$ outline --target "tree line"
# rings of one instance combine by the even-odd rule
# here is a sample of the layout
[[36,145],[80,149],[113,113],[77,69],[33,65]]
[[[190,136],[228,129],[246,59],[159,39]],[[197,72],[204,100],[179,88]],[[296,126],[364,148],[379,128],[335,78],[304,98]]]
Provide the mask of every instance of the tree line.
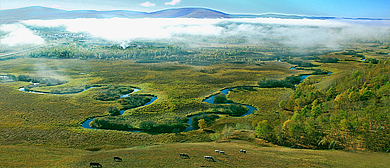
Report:
[[276,46],[260,46],[210,47],[194,48],[183,46],[150,42],[151,43],[132,43],[127,46],[113,45],[97,45],[89,44],[67,43],[49,47],[38,49],[29,53],[30,57],[37,58],[70,59],[93,59],[116,60],[134,60],[140,63],[176,62],[199,65],[206,65],[222,63],[246,63],[259,64],[263,61],[285,60],[289,61],[293,64],[304,67],[313,67],[314,65],[310,63],[290,60],[291,57],[302,56],[313,54],[317,55],[325,52],[319,52],[314,47],[311,53],[300,53],[291,48],[277,44],[272,44]]
[[293,94],[289,100],[281,101],[279,105],[282,111],[276,118],[257,122],[256,132],[257,136],[277,144],[281,145],[306,148],[323,149],[345,149],[358,150],[389,151],[390,145],[390,60],[380,61],[377,64],[369,63],[366,68],[352,71],[346,74],[331,85],[327,89],[323,90],[313,83],[306,81],[297,86]]

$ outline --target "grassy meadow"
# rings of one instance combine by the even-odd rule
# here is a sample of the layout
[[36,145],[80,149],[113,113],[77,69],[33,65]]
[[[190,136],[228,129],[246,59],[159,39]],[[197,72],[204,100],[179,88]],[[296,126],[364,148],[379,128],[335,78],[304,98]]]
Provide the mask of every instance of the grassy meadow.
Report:
[[[306,150],[292,149],[284,147],[272,147],[262,141],[257,143],[235,140],[227,142],[186,143],[178,143],[158,145],[140,146],[129,148],[125,148],[92,152],[83,150],[74,149],[13,145],[5,146],[1,146],[0,149],[2,167],[84,167],[88,167],[90,162],[98,162],[104,167],[359,167],[386,167],[389,163],[389,154],[381,153],[363,153],[328,150]],[[179,157],[179,153],[185,153],[189,155],[191,159],[184,159]],[[212,156],[215,160],[215,162],[204,160],[203,156]],[[114,162],[113,157],[119,157],[124,160],[121,162]],[[215,153],[214,150],[221,150],[225,151],[226,155]],[[246,154],[238,152],[242,149],[246,150]]]

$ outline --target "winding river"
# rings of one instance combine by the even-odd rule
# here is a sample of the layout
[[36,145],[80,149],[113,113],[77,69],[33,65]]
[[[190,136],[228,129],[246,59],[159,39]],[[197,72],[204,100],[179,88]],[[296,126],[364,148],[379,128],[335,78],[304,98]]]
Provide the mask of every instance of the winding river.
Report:
[[[99,128],[94,128],[90,126],[90,123],[96,118],[98,117],[94,117],[94,118],[86,120],[83,124],[82,122],[82,126],[83,128],[92,129],[97,129]],[[120,94],[120,98],[130,97],[129,96],[129,95],[134,93],[140,91],[140,89],[134,88],[133,92],[127,94],[121,95]],[[152,104],[153,102],[157,100],[157,99],[158,98],[153,96],[151,100],[143,105],[142,106],[138,106],[140,107]],[[124,114],[126,110],[120,110],[120,115],[123,115]]]
[[[93,120],[97,118],[98,117],[94,117],[94,118],[86,120],[83,124],[82,122],[82,127],[88,129],[97,129],[99,128],[94,128],[90,126],[90,124]],[[158,99],[158,98],[153,96],[151,100],[145,104],[141,106],[138,107],[141,107],[152,104],[152,103]],[[123,115],[126,110],[120,110],[120,115]],[[128,95],[133,93],[136,91],[132,91],[134,92],[127,94],[123,96],[127,97],[130,96]],[[134,132],[141,132],[139,131],[131,131]],[[137,106],[136,108],[138,108]],[[139,92],[139,89],[138,90]]]
[[[90,124],[93,120],[97,118],[98,117],[94,117],[83,122],[81,126],[84,128],[89,129],[97,129],[99,128],[94,128],[90,126]],[[19,90],[20,91],[28,93],[41,94],[45,94],[60,95],[62,94],[53,94],[49,92],[44,92],[34,91],[28,90],[30,91],[26,91],[25,87],[20,87]],[[195,129],[191,126],[193,117],[204,114],[202,113],[203,114],[199,114],[188,117],[189,119],[187,123],[189,124],[189,128],[188,126],[184,131],[185,132],[190,131]],[[242,105],[248,108],[248,112],[240,116],[241,117],[252,114],[253,112],[257,110],[255,107],[247,105]],[[214,104],[214,98],[216,94],[209,97],[202,102],[205,102],[210,104]],[[134,88],[133,92],[126,94],[120,95],[120,98],[124,98],[136,92],[140,91],[140,89]],[[153,96],[151,100],[145,104],[138,107],[142,107],[148,105],[149,105],[156,101],[158,98]],[[227,95],[233,88],[229,88],[231,89],[225,89],[220,92],[221,93],[225,95]],[[82,91],[76,93],[81,93],[87,91],[87,90],[93,88],[97,88],[95,87],[90,87],[86,88]],[[120,114],[122,115],[124,114],[126,110],[120,110]],[[76,94],[74,93],[64,93],[67,94]],[[230,103],[224,103],[227,104],[232,104]],[[38,85],[40,84],[35,84]],[[140,131],[135,131],[138,132]]]
[[[190,119],[186,122],[189,126],[183,131],[185,132],[193,130],[192,123],[193,117],[205,114],[206,113],[202,113],[187,117]],[[249,105],[241,104],[239,104],[248,108],[248,112],[238,117],[243,117],[251,114],[258,110],[254,107]],[[99,128],[94,128],[90,126],[90,124],[96,117],[89,119],[82,123],[82,127],[88,129],[97,129]],[[30,93],[41,94],[51,94],[53,93],[46,92],[32,91],[28,91],[23,87],[18,89],[20,90],[19,91]],[[215,104],[214,99],[217,94],[215,94],[211,96],[206,98],[203,102],[211,104]],[[121,95],[120,94],[120,98],[130,97],[129,96],[129,95],[134,93],[140,91],[140,89],[134,88],[133,92],[127,94]],[[228,95],[231,90],[236,89],[234,88],[227,88],[229,89],[224,89],[219,92],[223,94]],[[158,99],[157,97],[153,97],[150,101],[143,105],[138,107],[141,107],[152,104],[154,102]],[[302,75],[301,78],[301,82],[305,79],[311,75]],[[87,91],[87,90],[93,88],[97,88],[95,87],[87,87],[89,88],[85,88],[82,92],[76,92],[79,93]],[[126,110],[121,110],[120,113],[122,116]],[[74,93],[64,93],[67,94],[76,94]],[[332,74],[332,72],[331,71],[328,75]],[[62,95],[60,94],[52,94],[55,95]],[[223,103],[226,104],[232,104],[232,103]],[[222,114],[214,113],[220,115]],[[138,131],[133,131],[136,132],[140,132]],[[237,104],[238,103],[234,103],[233,104]]]
[[[59,95],[72,94],[81,93],[86,91],[89,89],[94,88],[98,88],[95,86],[93,87],[88,87],[83,90],[79,92],[69,93],[58,94],[54,94],[49,92],[44,92],[28,90],[24,87],[19,88],[19,91],[26,92],[26,93],[43,94]],[[92,129],[97,129],[99,128],[94,128],[90,126],[90,124],[96,117],[89,119],[85,121],[82,125],[83,128]],[[139,91],[141,90],[136,88],[131,88],[134,90],[131,93],[120,95],[120,99],[121,98],[129,97],[129,95]],[[149,105],[158,99],[156,98],[158,97],[152,97],[151,101],[150,101],[145,104],[141,106],[140,107],[144,106]],[[122,115],[124,114],[126,110],[120,110],[120,115]],[[35,85],[39,85],[39,83],[32,83]]]
[[[198,116],[205,114],[206,113],[202,113],[198,114],[188,117],[190,119],[187,122],[188,125],[189,123],[189,127],[188,127],[183,131],[185,132],[189,131],[194,130],[193,126],[191,125],[192,123],[193,117]],[[243,104],[239,104],[248,108],[248,112],[238,117],[243,117],[251,114],[255,111],[257,111],[257,109],[255,107]],[[214,101],[214,99],[217,94],[215,94],[205,99],[203,102],[211,104],[215,104]],[[220,92],[221,93],[225,95],[226,95],[232,90],[236,88],[227,88],[229,89],[225,89]],[[226,104],[238,104],[236,103],[223,103]],[[218,115],[222,115],[224,114],[213,113]]]

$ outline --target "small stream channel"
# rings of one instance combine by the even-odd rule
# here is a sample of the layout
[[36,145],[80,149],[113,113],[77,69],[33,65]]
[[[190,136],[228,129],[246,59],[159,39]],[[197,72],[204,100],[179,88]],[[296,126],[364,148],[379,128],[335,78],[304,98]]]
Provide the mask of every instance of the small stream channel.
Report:
[[[92,129],[97,129],[99,128],[94,128],[90,126],[90,124],[93,120],[97,118],[98,117],[96,117],[86,120],[83,124],[82,122],[82,126],[83,128]],[[152,97],[152,99],[150,101],[145,104],[141,106],[138,106],[141,107],[152,104],[152,103],[158,99],[157,97]],[[126,110],[120,110],[120,115],[123,115]],[[128,98],[128,94],[126,94],[127,96]],[[137,108],[138,108],[138,107],[134,107]],[[135,131],[138,132],[140,131]],[[133,91],[132,93],[134,93]],[[129,94],[131,94],[130,92]]]
[[[83,128],[92,129],[97,129],[99,128],[94,128],[90,126],[90,124],[93,120],[97,118],[98,117],[96,117],[86,120],[83,124],[82,122],[82,126]],[[134,88],[133,92],[127,94],[121,95],[120,94],[120,98],[124,98],[129,97],[129,95],[134,93],[140,91],[140,89]],[[153,102],[157,100],[157,99],[158,98],[153,96],[151,100],[143,105],[138,107],[141,107],[152,104]],[[120,115],[123,115],[124,114],[126,110],[120,110]],[[134,108],[139,108],[137,107],[136,107]]]
[[[43,94],[60,95],[72,94],[81,93],[86,91],[92,88],[98,88],[95,86],[91,87],[88,87],[83,90],[79,92],[71,93],[55,94],[48,92],[44,92],[28,90],[28,92],[25,87],[23,87],[19,88],[19,91],[26,92],[26,93]],[[91,129],[97,129],[99,128],[94,128],[90,126],[90,124],[96,117],[89,119],[82,123],[82,127],[84,128]],[[124,98],[129,97],[129,95],[134,93],[140,91],[140,89],[134,88],[133,87],[133,91],[131,93],[120,95],[120,98]],[[153,102],[157,100],[157,99],[158,98],[153,96],[151,100],[145,104],[141,106],[140,107],[152,104]],[[120,110],[120,115],[122,115],[124,114],[126,110]],[[35,85],[39,85],[39,83],[32,83]]]
[[[188,117],[190,119],[187,122],[188,125],[189,123],[189,127],[188,127],[183,131],[185,132],[189,131],[194,130],[193,126],[191,125],[192,123],[193,117],[198,116],[205,114],[214,114],[221,115],[225,115],[227,114],[210,113],[202,113],[198,114]],[[240,105],[242,105],[248,108],[248,112],[238,117],[243,117],[251,114],[255,111],[257,111],[257,109],[255,107],[243,104],[238,104]],[[215,104],[214,101],[214,99],[217,94],[215,94],[209,97],[202,101],[211,104]],[[232,90],[236,88],[227,88],[229,89],[225,89],[220,92],[221,93],[225,95],[229,95],[227,94]],[[238,103],[222,103],[225,104],[236,104]]]

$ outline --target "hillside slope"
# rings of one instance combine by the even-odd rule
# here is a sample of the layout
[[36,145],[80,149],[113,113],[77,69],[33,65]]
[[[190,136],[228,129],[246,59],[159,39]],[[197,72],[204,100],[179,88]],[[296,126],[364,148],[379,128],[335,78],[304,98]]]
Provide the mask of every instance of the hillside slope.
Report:
[[[0,154],[5,157],[0,158],[0,164],[6,167],[88,167],[92,161],[100,164],[104,167],[207,167],[352,167],[356,168],[371,167],[385,167],[390,164],[387,153],[354,153],[341,151],[323,150],[301,150],[279,147],[268,147],[244,141],[232,141],[221,143],[212,142],[200,143],[180,143],[146,146],[111,150],[93,151],[74,149],[44,147],[24,146],[0,146]],[[185,153],[189,155],[190,159],[180,158],[179,153]],[[212,156],[216,162],[206,160],[205,161],[204,156]],[[119,157],[124,160],[120,162],[115,162],[112,157]],[[215,153],[216,149],[225,151],[226,155]],[[245,149],[246,153],[240,153],[239,149]],[[33,156],[31,151],[34,151]],[[23,159],[23,162],[18,161]]]

